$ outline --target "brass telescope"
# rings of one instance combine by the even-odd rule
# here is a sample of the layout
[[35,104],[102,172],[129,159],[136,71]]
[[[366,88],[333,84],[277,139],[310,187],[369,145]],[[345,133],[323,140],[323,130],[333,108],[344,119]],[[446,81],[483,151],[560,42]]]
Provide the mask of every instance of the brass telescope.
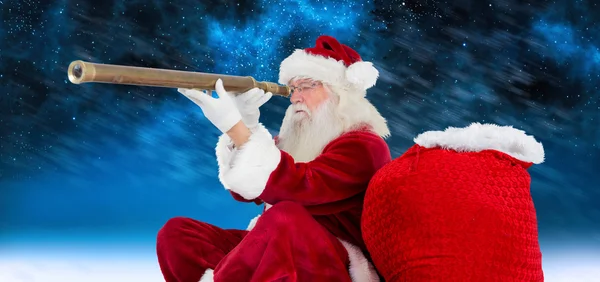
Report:
[[259,88],[267,92],[286,97],[289,97],[290,93],[289,87],[270,82],[257,82],[252,76],[238,76],[185,71],[116,65],[94,63],[77,60],[70,63],[68,70],[68,78],[73,84],[78,84],[90,82],[146,86],[211,90],[215,90],[215,84],[218,79],[222,79],[224,88],[228,91],[242,93],[253,88]]

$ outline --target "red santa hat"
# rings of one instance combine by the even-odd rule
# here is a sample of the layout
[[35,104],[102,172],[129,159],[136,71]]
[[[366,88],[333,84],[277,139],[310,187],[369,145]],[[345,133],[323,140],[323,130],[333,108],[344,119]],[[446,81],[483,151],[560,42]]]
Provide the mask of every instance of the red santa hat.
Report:
[[310,77],[315,80],[321,81],[327,84],[340,87],[349,86],[362,90],[365,90],[375,85],[379,75],[378,71],[371,62],[363,61],[358,53],[354,50],[346,45],[340,43],[334,38],[330,36],[324,35],[317,38],[315,46],[308,48],[295,50],[290,56],[283,60],[280,67],[279,80],[279,84],[288,84],[291,79],[298,76]]

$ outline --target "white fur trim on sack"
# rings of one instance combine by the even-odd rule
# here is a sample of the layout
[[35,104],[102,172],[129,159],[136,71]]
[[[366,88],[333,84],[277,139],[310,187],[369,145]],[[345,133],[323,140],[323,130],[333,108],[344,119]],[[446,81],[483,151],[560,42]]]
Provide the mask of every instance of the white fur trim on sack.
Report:
[[261,124],[253,131],[247,142],[239,148],[234,149],[231,155],[224,153],[220,153],[224,145],[217,146],[217,152],[221,155],[219,163],[219,179],[226,189],[233,191],[248,200],[256,199],[264,190],[271,174],[277,167],[281,159],[281,152],[276,146],[272,136],[262,124]]
[[214,275],[213,270],[209,268],[208,270],[207,268],[205,272],[199,281],[200,282],[213,282],[214,280]]
[[353,85],[358,88],[365,90],[375,85],[379,73],[372,63],[363,61],[354,63],[347,68],[342,61],[338,61],[332,58],[326,58],[320,55],[312,55],[301,49],[296,49],[290,56],[283,60],[280,66],[279,78],[278,82],[281,84],[288,84],[291,79],[297,76],[306,76],[325,83],[342,87],[348,85]]
[[344,247],[347,251],[349,256],[350,265],[349,270],[350,275],[353,282],[376,282],[380,281],[379,277],[375,269],[371,263],[367,260],[362,251],[358,247],[343,240],[338,238],[338,240],[342,243]]
[[414,140],[415,143],[426,148],[438,147],[455,150],[461,152],[478,152],[484,150],[496,150],[507,154],[519,160],[536,164],[544,162],[545,155],[543,147],[541,143],[537,142],[533,136],[527,135],[524,131],[508,126],[502,126],[491,124],[473,123],[467,127],[462,128],[450,127],[443,131],[431,131],[425,132],[417,136]]

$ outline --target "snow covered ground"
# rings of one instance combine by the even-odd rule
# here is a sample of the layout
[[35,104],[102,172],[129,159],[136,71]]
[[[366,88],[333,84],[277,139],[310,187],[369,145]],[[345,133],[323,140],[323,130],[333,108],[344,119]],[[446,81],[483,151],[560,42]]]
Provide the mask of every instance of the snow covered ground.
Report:
[[[27,252],[20,253],[12,252],[0,252],[0,281],[5,282],[100,282],[112,281],[117,282],[133,281],[156,282],[164,281],[160,272],[153,250],[135,251],[128,251],[128,249],[103,251],[93,249],[83,252],[70,251],[70,254],[60,253],[56,251],[39,253]],[[546,252],[544,256],[544,269],[547,282],[560,282],[564,281],[577,282],[585,282],[600,281],[600,253],[591,251],[578,251]]]
[[87,242],[37,243],[23,241],[7,245],[0,245],[0,282],[105,282],[109,281],[118,282],[134,281],[155,282],[164,282],[158,264],[154,250],[153,245],[149,243],[140,244],[131,242],[125,243],[113,243],[105,242],[97,245]]
[[80,258],[60,259],[55,260],[48,256],[37,256],[26,258],[17,258],[3,257],[0,261],[0,281],[5,282],[99,282],[115,281],[113,282],[128,281],[164,282],[157,264],[152,258],[126,259],[113,258],[97,259],[81,257]]

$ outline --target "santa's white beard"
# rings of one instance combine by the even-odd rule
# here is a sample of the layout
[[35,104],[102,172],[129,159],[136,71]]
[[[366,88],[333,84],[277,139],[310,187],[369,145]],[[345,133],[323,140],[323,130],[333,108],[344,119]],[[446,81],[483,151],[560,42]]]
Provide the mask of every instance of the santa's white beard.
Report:
[[[304,104],[293,104],[288,107],[280,130],[278,147],[292,156],[296,162],[307,162],[315,159],[322,151],[327,144],[342,134],[344,130],[344,126],[340,119],[336,109],[336,105],[331,98],[319,106],[312,114]],[[298,110],[302,110],[306,112],[297,113]]]

